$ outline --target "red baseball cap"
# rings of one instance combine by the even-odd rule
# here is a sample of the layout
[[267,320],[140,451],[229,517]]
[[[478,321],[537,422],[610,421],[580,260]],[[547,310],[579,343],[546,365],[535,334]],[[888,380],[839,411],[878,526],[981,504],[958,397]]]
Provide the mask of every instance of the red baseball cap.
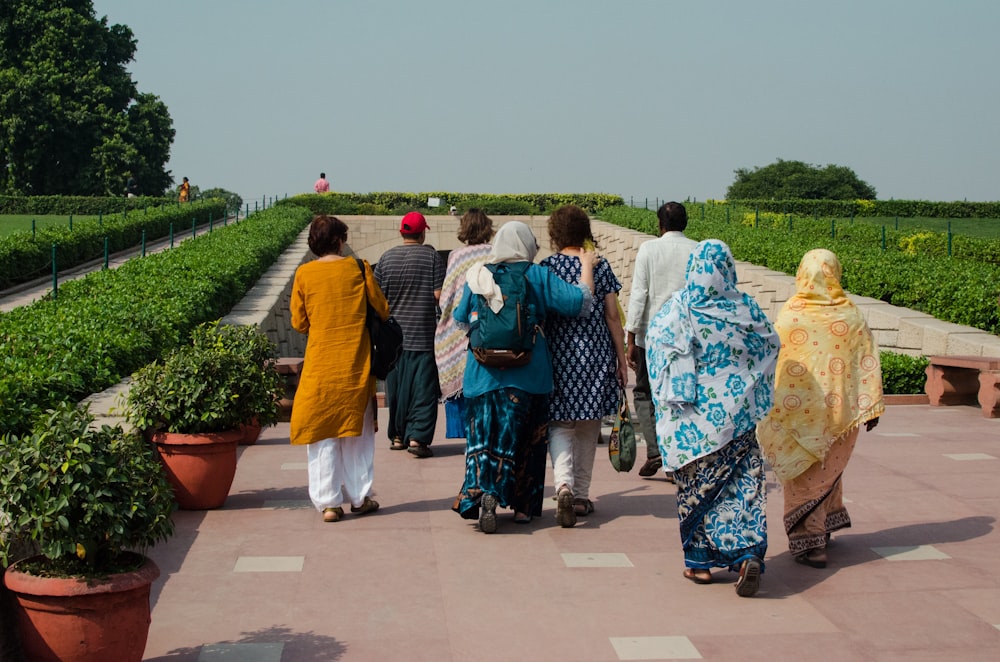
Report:
[[400,227],[400,232],[407,234],[417,234],[429,229],[425,217],[420,213],[415,211],[406,213],[401,220]]

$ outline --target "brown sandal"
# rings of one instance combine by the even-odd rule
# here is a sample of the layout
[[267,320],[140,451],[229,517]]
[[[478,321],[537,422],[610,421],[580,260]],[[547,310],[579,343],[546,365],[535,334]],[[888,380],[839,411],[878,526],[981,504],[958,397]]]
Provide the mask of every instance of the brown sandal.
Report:
[[344,510],[340,507],[332,507],[323,509],[323,521],[329,523],[340,521],[344,516]]
[[712,583],[711,571],[703,569],[686,568],[683,573],[683,576],[687,579],[697,584],[704,585]]
[[390,450],[407,450],[407,445],[399,438],[394,438],[391,442]]

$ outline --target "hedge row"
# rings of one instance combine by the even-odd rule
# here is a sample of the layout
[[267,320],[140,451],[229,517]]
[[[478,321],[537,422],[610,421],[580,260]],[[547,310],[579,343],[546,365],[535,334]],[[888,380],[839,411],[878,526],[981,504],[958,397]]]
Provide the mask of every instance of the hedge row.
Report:
[[200,225],[212,219],[221,220],[226,215],[225,202],[220,199],[211,199],[180,206],[175,204],[76,221],[71,228],[67,225],[47,226],[34,232],[17,232],[0,239],[0,289],[43,276],[51,272],[52,245],[56,243],[56,262],[61,271],[104,256],[106,237],[109,251],[113,253],[140,245],[144,230],[147,241],[167,237],[172,227],[177,234],[190,229],[192,221]]
[[178,204],[175,198],[145,196],[130,198],[118,196],[114,197],[72,196],[0,196],[0,214],[68,215],[72,214],[91,215],[106,214],[157,207],[168,204]]
[[808,216],[830,216],[842,218],[854,217],[884,217],[971,218],[1000,218],[1000,202],[969,202],[965,201],[945,202],[937,202],[917,200],[846,200],[800,200],[746,200],[714,201],[714,204],[728,204],[761,211]]
[[0,433],[25,434],[34,418],[61,401],[75,401],[113,385],[142,366],[162,356],[186,340],[191,329],[198,324],[221,317],[231,309],[309,223],[312,214],[305,208],[287,206],[259,212],[244,220],[182,243],[174,249],[129,261],[118,269],[99,271],[61,286],[57,300],[47,299],[0,315]]
[[[841,223],[835,226],[835,237],[831,237],[831,223],[794,217],[790,230],[786,220],[752,227],[736,221],[731,214],[728,222],[724,206],[708,204],[700,209],[689,204],[689,224],[686,233],[694,239],[716,238],[725,241],[731,248],[736,258],[793,275],[804,253],[814,248],[827,248],[837,254],[844,268],[843,285],[850,292],[927,313],[939,319],[973,327],[1000,335],[1000,264],[929,254],[911,254],[900,248],[899,237],[889,233],[885,251],[881,247],[881,227],[864,224]],[[604,220],[651,234],[656,234],[657,222],[654,211],[629,208],[608,208],[600,216]]]
[[[485,213],[496,215],[534,215],[545,214],[564,204],[575,204],[594,214],[606,208],[624,205],[624,200],[620,196],[596,193],[578,194],[486,194],[438,192],[416,193],[379,192],[375,193],[344,193],[304,194],[285,199],[276,203],[305,206],[317,214],[368,215],[401,215],[414,210],[430,214],[445,214],[451,206],[456,206],[460,212],[473,208],[483,209]],[[440,199],[440,206],[433,208],[428,207],[428,198]]]

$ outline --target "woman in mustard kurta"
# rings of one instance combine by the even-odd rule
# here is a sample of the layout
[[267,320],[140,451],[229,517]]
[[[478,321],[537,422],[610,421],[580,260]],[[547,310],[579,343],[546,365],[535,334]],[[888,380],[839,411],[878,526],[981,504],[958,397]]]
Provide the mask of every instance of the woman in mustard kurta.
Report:
[[371,347],[365,324],[368,302],[382,319],[388,318],[388,303],[374,279],[370,266],[363,261],[363,274],[357,260],[341,256],[347,240],[347,225],[335,217],[319,215],[311,223],[308,241],[310,248],[318,258],[299,267],[294,280],[290,306],[292,327],[308,336],[303,369],[295,396],[291,418],[291,443],[307,445],[310,499],[328,523],[339,521],[344,515],[342,505],[345,500],[351,502],[351,512],[360,515],[376,511],[379,506],[370,496],[373,480],[374,438],[376,427],[374,398],[376,382],[371,372]]

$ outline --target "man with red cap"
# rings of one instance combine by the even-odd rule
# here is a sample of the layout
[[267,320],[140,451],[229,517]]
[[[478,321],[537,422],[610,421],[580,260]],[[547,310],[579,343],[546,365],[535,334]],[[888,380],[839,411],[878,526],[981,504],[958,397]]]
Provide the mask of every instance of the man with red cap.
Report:
[[402,217],[400,224],[401,244],[386,251],[375,266],[374,275],[389,303],[390,313],[400,324],[404,337],[402,354],[395,368],[386,378],[386,399],[389,410],[388,433],[392,450],[407,450],[418,458],[432,457],[431,445],[436,427],[440,389],[434,351],[434,340],[437,318],[437,306],[443,285],[446,267],[435,247],[424,244],[428,227],[425,217],[417,212],[410,212]]

